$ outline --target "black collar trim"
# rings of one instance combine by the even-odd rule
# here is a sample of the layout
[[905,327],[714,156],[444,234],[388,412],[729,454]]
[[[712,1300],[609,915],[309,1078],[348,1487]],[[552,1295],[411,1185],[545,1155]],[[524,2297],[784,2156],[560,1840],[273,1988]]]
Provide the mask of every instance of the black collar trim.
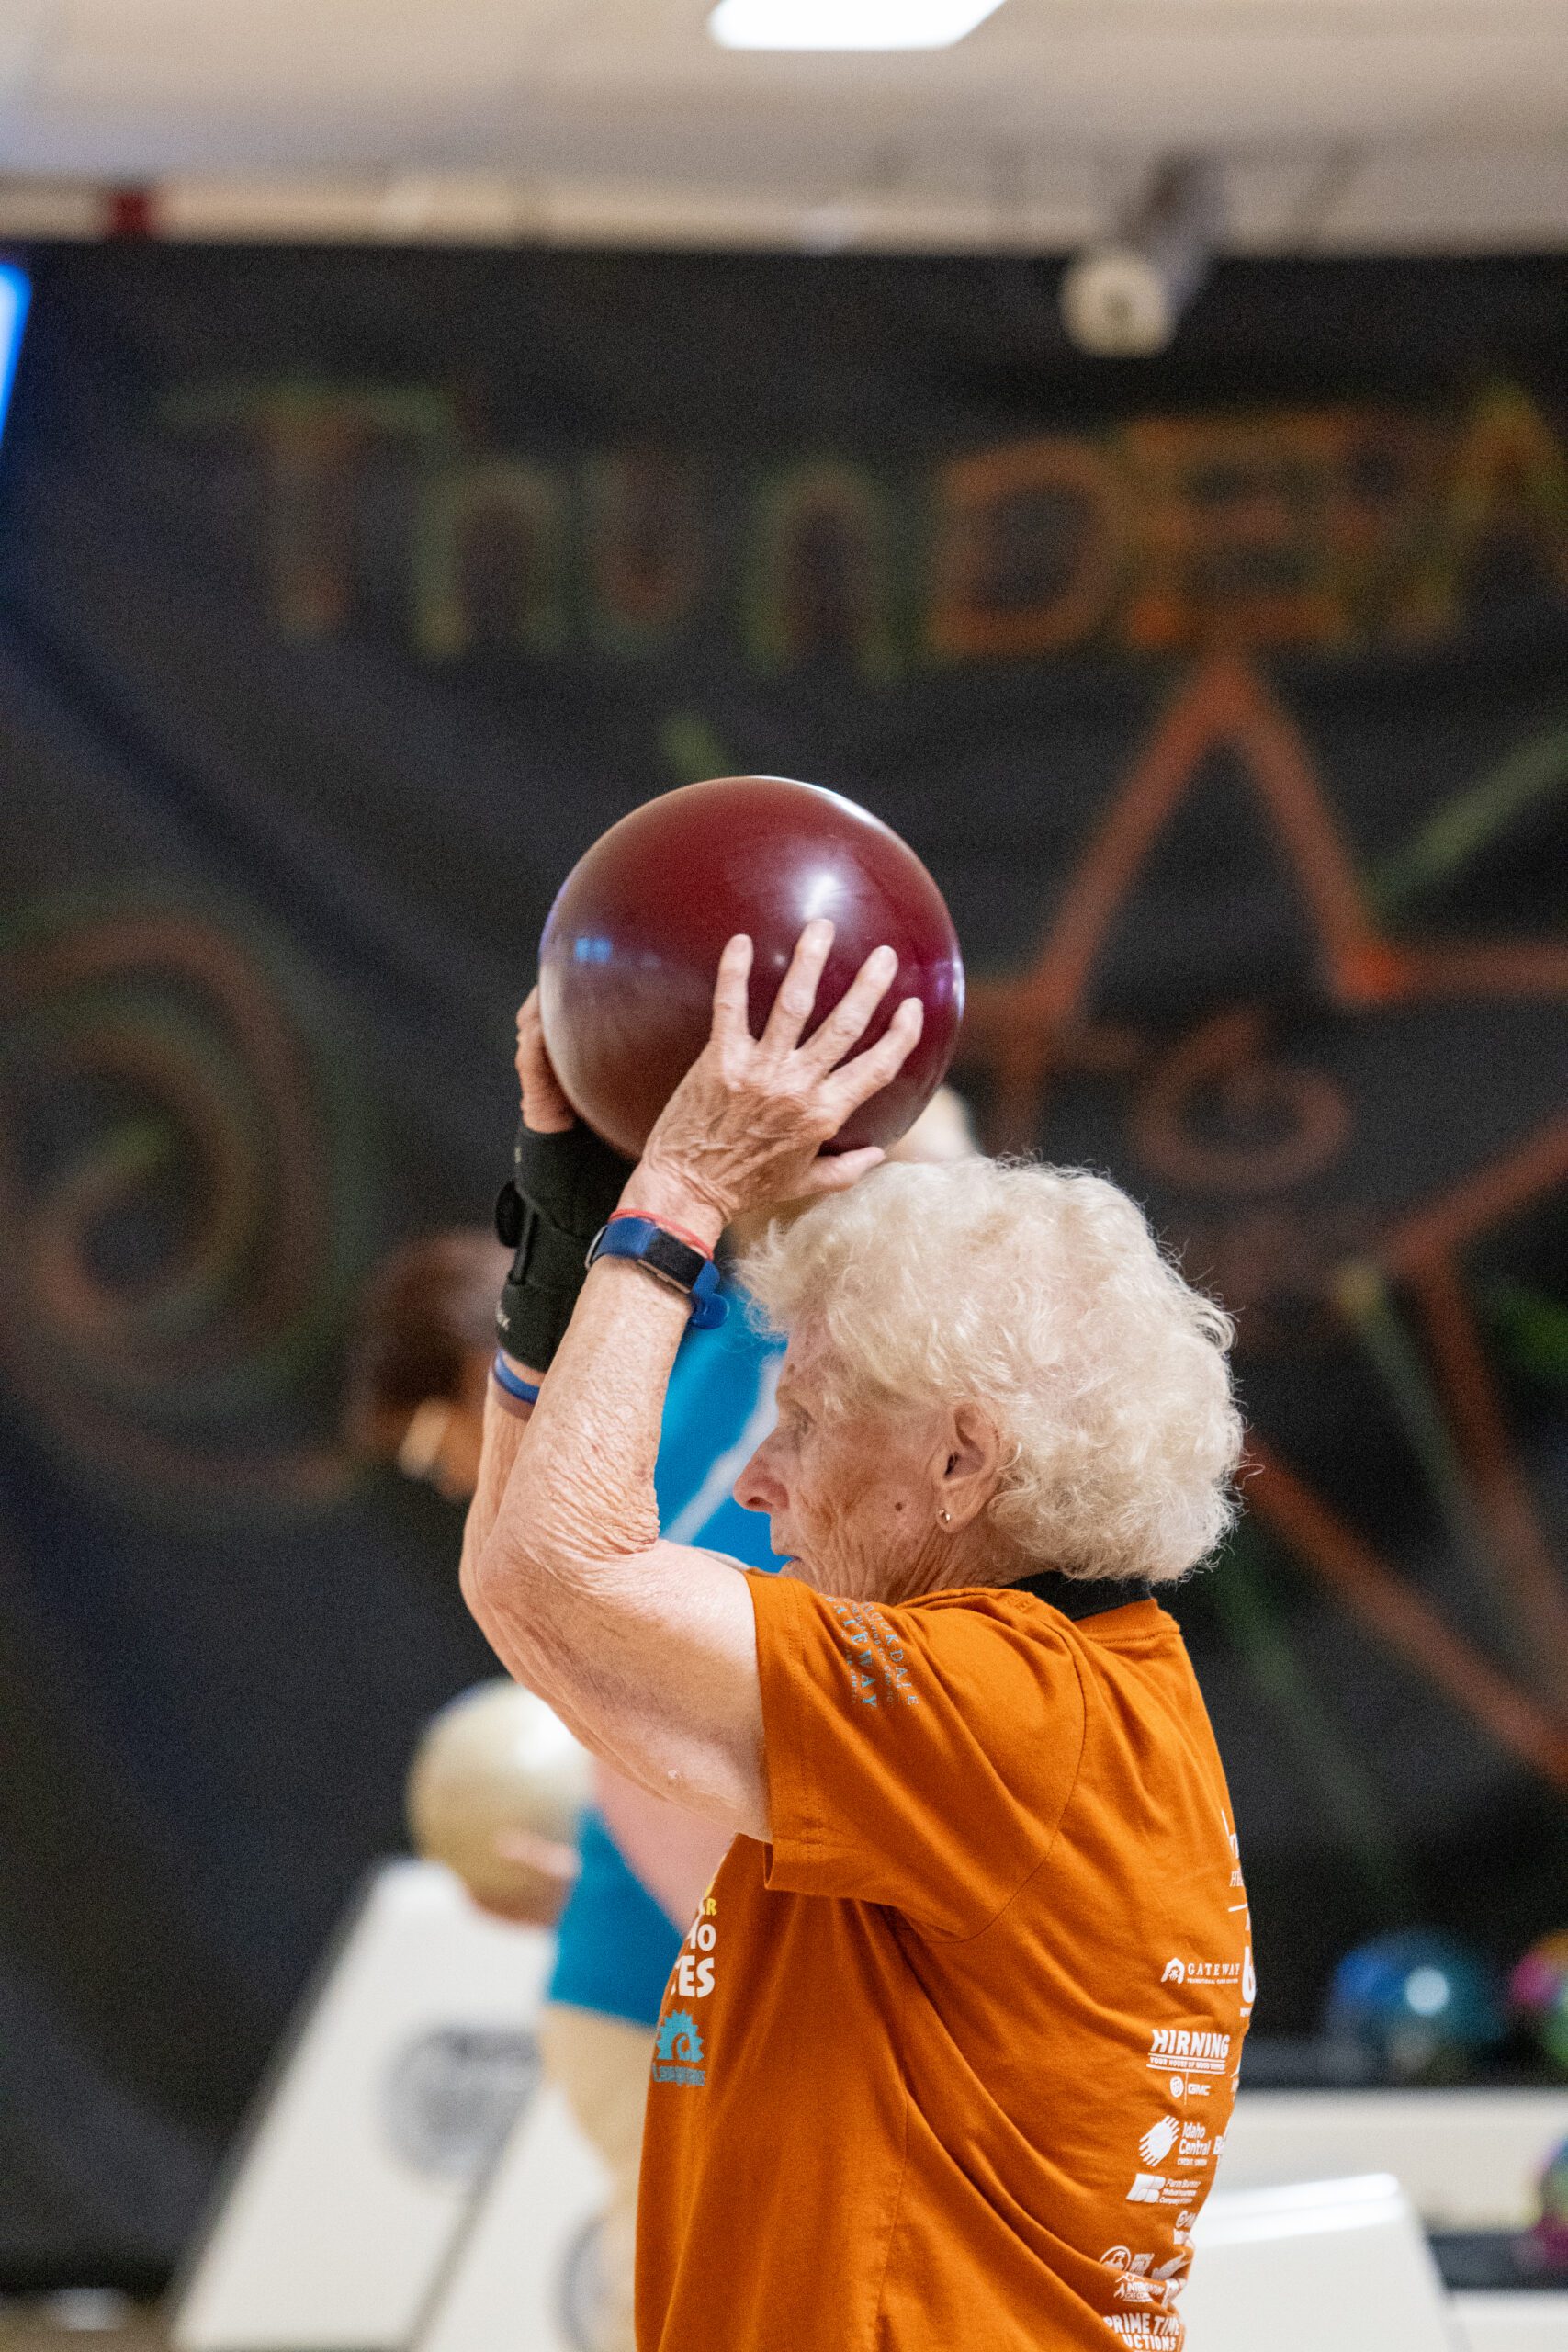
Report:
[[1031,1593],[1075,1622],[1154,1598],[1152,1585],[1145,1579],[1090,1579],[1073,1577],[1055,1571],[1045,1571],[1017,1582],[1010,1589]]

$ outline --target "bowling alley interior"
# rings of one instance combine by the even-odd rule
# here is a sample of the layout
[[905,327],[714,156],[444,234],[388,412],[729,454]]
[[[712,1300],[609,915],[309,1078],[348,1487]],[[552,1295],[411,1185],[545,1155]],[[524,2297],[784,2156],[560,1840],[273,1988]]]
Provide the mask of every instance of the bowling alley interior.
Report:
[[0,47],[0,2352],[1568,2352],[1568,16],[1551,0],[6,0]]

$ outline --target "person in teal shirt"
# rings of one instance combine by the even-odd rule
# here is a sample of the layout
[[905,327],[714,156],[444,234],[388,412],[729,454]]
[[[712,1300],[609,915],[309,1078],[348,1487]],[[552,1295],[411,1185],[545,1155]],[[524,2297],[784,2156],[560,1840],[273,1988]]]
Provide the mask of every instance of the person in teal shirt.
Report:
[[[783,1342],[754,1329],[733,1281],[725,1283],[731,1312],[715,1330],[689,1330],[680,1348],[669,1389],[656,1473],[661,1533],[671,1540],[712,1548],[754,1569],[773,1570],[781,1565],[770,1551],[768,1521],[734,1502],[732,1482],[774,1423],[773,1395]],[[584,1817],[580,1842],[580,1872],[558,1925],[558,1954],[548,1990],[549,2001],[631,2024],[652,2037],[667,1981],[690,1919],[675,1922],[626,1860],[601,1812],[592,1811]]]

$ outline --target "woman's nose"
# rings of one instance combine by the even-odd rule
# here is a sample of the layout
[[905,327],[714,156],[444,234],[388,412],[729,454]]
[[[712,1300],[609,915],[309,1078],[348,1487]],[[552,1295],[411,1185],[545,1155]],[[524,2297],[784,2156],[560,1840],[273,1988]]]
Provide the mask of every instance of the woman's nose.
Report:
[[777,1508],[783,1499],[784,1489],[768,1463],[768,1441],[764,1441],[743,1468],[732,1489],[734,1499],[745,1510],[766,1514]]

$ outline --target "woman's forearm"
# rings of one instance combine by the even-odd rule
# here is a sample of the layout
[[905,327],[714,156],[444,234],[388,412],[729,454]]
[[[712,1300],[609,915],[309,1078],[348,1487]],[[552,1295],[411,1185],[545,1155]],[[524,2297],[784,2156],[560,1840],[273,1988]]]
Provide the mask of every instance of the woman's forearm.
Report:
[[530,1414],[529,1408],[503,1403],[492,1380],[486,1399],[479,1464],[476,1487],[465,1521],[460,1568],[460,1588],[470,1610],[474,1610],[479,1560],[496,1521]]
[[539,1693],[597,1758],[653,1792],[711,1816],[731,1834],[767,1835],[755,1626],[749,1590],[729,1562],[660,1540],[654,1476],[668,1376],[690,1314],[690,1301],[626,1261],[603,1260],[592,1269],[528,1424],[522,1430],[497,1515],[473,1566],[469,1606],[509,1672]]
[[604,1260],[591,1272],[535,1406],[516,1411],[492,1387],[487,1401],[479,1479],[465,1527],[460,1584],[466,1603],[509,1671],[547,1697],[557,1697],[563,1672],[572,1680],[571,1651],[590,1640],[594,1574],[656,1544],[660,1534],[654,1477],[668,1378],[690,1311],[688,1300],[623,1261]]
[[[480,1581],[505,1583],[527,1563],[557,1571],[646,1551],[659,1537],[654,1476],[668,1380],[690,1313],[690,1299],[626,1260],[600,1259],[589,1276],[512,1464],[493,1523],[482,1544]],[[702,1200],[689,1198],[639,1165],[626,1185],[621,1208],[674,1223],[710,1248],[716,1246],[723,1222]]]
[[690,1304],[635,1265],[605,1259],[591,1273],[537,1403],[513,1447],[511,1467],[480,1553],[479,1580],[491,1605],[503,1605],[536,1578],[569,1579],[598,1564],[642,1552],[659,1539],[654,1476],[667,1384]]

